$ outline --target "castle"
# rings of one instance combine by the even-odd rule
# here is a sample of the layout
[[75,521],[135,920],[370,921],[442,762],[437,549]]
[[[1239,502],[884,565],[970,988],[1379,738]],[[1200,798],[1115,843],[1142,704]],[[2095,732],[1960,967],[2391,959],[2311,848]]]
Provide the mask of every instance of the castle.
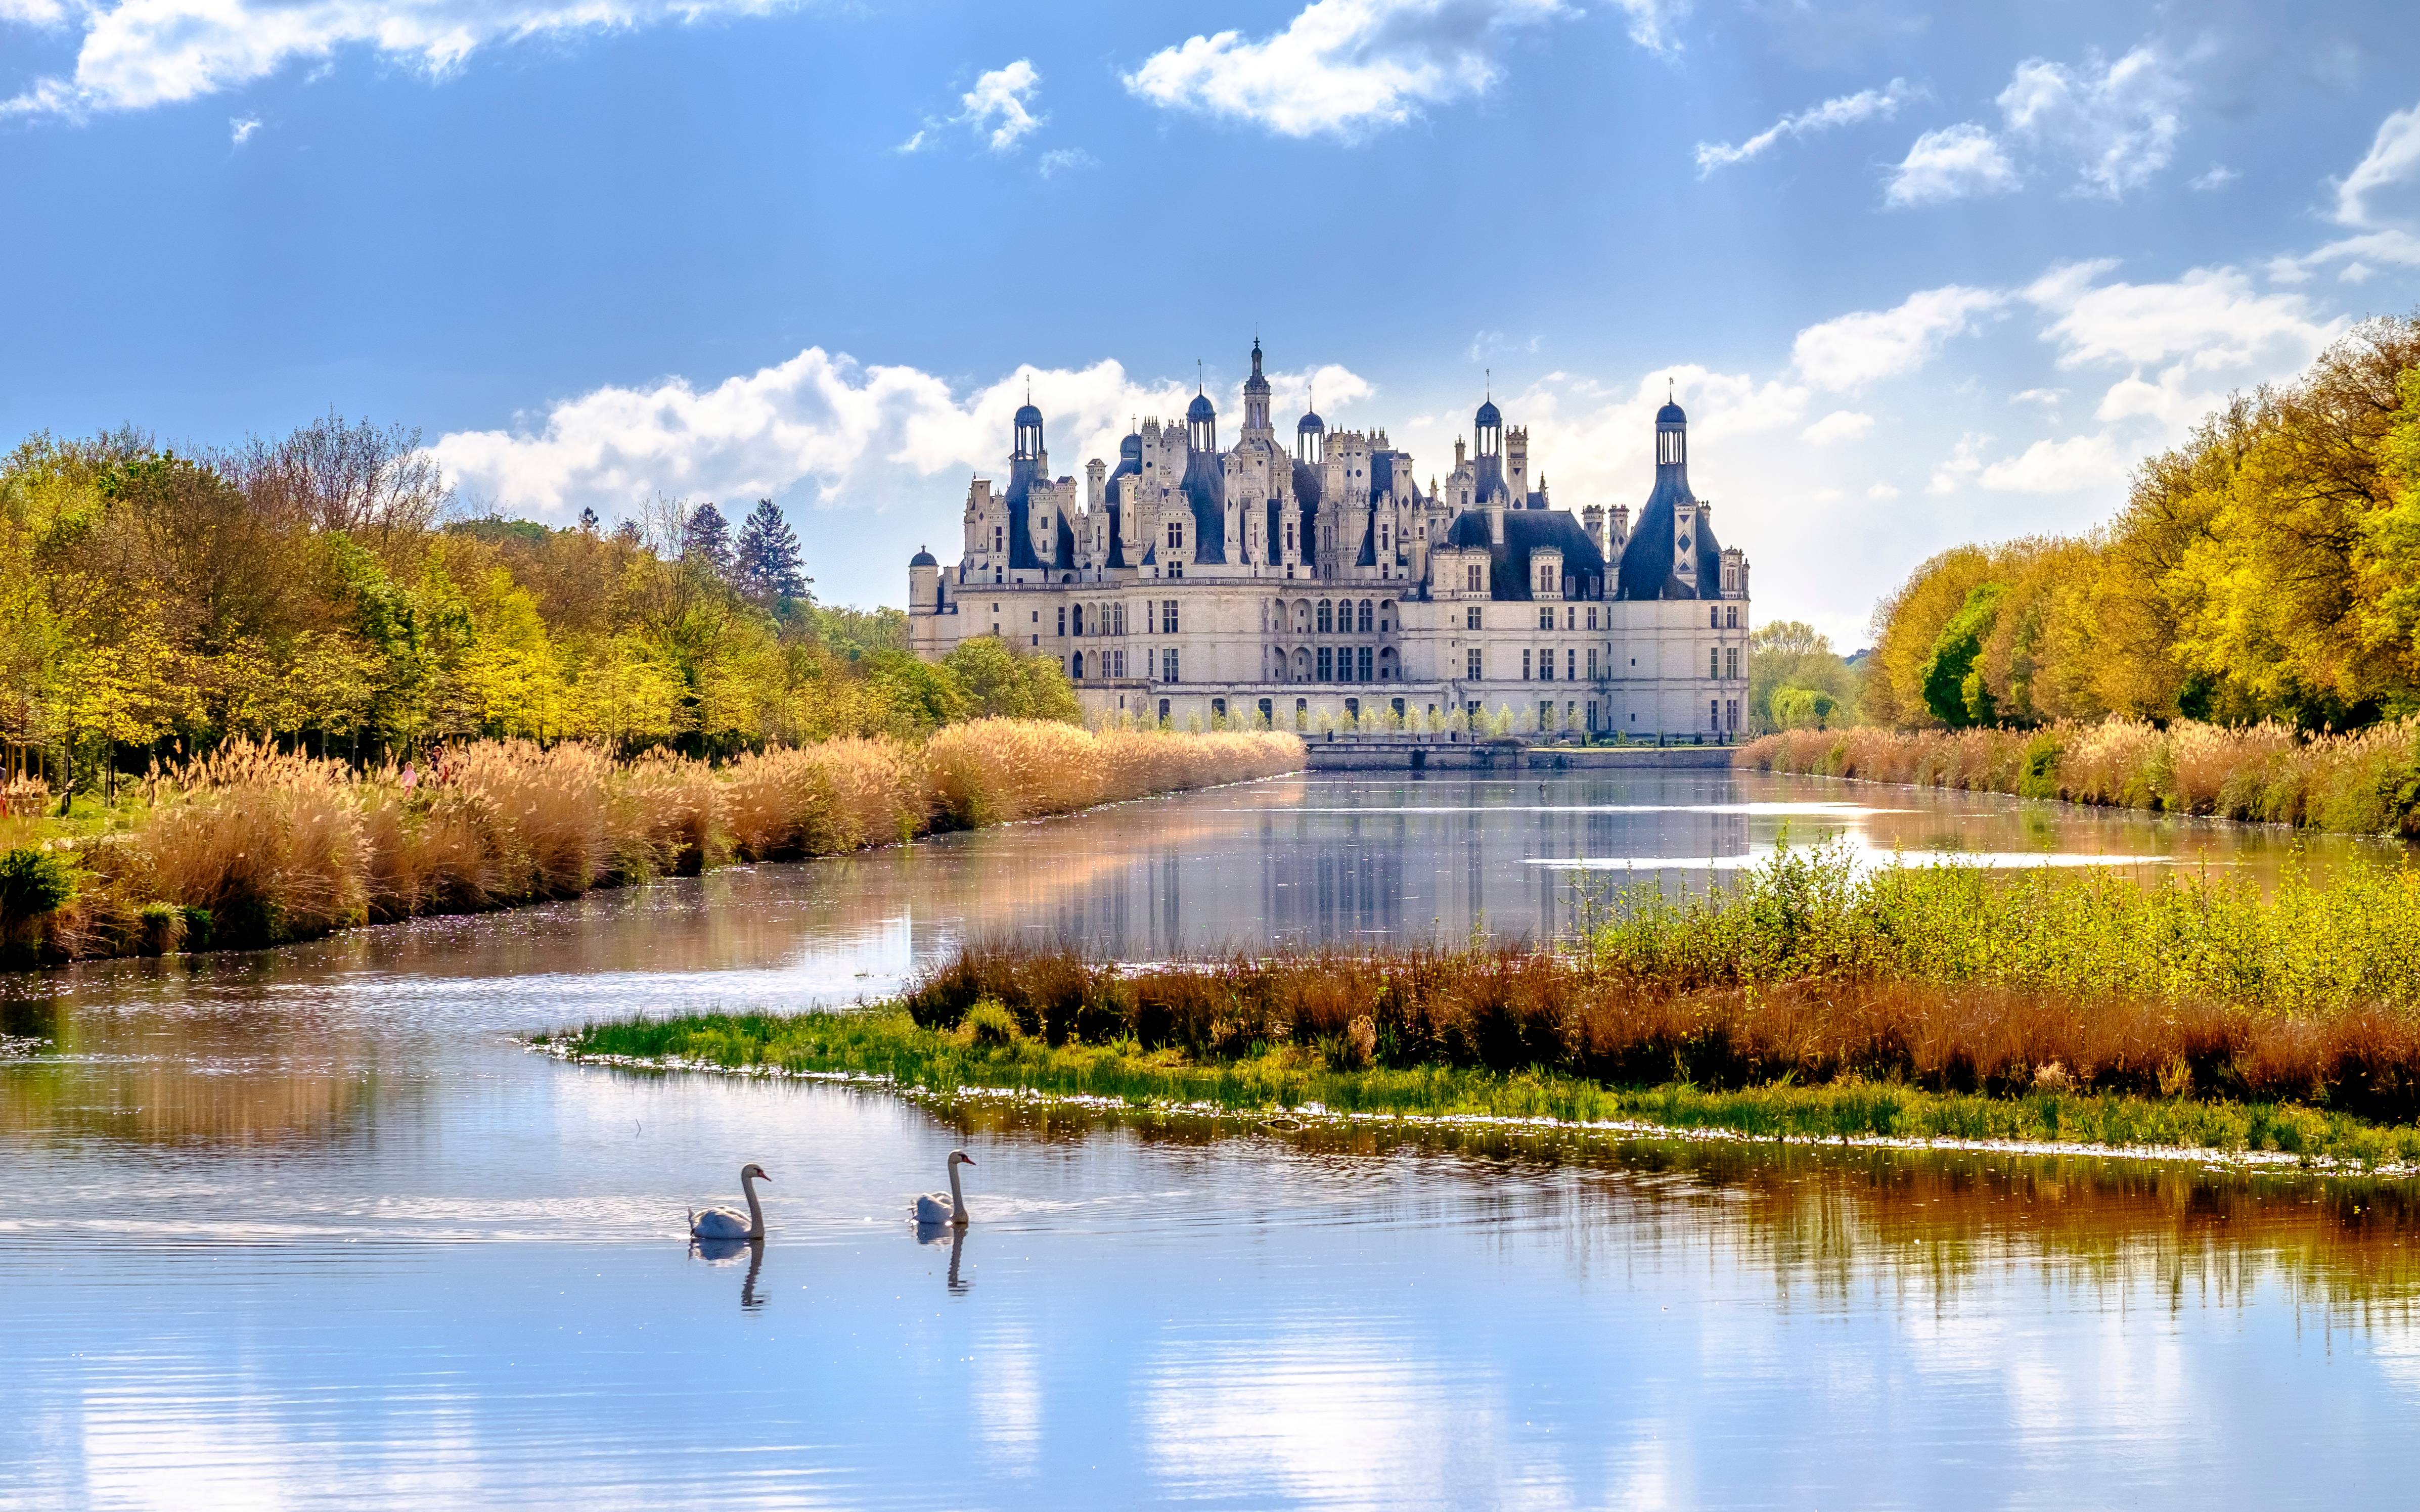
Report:
[[967,638],[992,635],[1062,661],[1090,716],[1209,727],[1219,722],[1300,729],[1381,715],[1422,726],[1509,710],[1523,732],[1722,738],[1739,730],[1747,672],[1748,565],[1740,549],[1721,548],[1686,476],[1686,415],[1672,402],[1657,411],[1654,485],[1634,521],[1627,505],[1553,508],[1543,472],[1532,481],[1527,432],[1483,402],[1444,483],[1419,486],[1410,458],[1379,431],[1328,430],[1315,412],[1298,419],[1289,451],[1278,439],[1256,339],[1240,437],[1220,452],[1215,405],[1199,393],[1181,423],[1146,420],[1122,441],[1117,465],[1090,460],[1084,481],[1050,476],[1041,411],[1030,402],[1016,411],[1006,489],[977,476],[965,500],[963,556],[949,569],[921,549],[908,567],[911,645],[937,658]]

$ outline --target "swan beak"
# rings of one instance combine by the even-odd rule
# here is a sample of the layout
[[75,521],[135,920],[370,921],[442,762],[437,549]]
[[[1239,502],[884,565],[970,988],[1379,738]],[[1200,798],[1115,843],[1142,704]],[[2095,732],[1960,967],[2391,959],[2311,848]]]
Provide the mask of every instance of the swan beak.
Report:
[[977,1164],[970,1157],[961,1156],[962,1164],[971,1166]]

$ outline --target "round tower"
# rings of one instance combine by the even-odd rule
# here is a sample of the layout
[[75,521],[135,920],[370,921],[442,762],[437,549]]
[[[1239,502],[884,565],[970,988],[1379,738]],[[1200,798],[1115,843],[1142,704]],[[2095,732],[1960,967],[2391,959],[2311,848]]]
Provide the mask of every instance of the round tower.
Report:
[[1247,432],[1265,438],[1272,432],[1270,414],[1270,386],[1263,372],[1263,355],[1260,342],[1256,336],[1250,353],[1250,374],[1244,386],[1245,414],[1244,424]]
[[1326,427],[1320,415],[1312,409],[1308,408],[1296,425],[1295,457],[1297,462],[1314,465],[1318,463]]
[[1196,453],[1208,454],[1216,452],[1216,409],[1204,393],[1199,393],[1188,408],[1187,418],[1189,448]]

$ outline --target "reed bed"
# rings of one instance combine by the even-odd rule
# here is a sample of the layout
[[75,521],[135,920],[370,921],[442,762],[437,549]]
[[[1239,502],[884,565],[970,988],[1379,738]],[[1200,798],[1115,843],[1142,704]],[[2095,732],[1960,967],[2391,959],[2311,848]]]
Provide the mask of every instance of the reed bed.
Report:
[[660,751],[620,763],[596,746],[492,740],[444,748],[425,764],[356,773],[343,764],[243,742],[168,774],[140,826],[8,852],[0,872],[0,951],[21,960],[59,960],[209,948],[250,948],[308,938],[360,923],[497,908],[577,895],[588,889],[746,860],[799,859],[909,840],[922,833],[1072,811],[1101,803],[1298,769],[1303,747],[1291,733],[1089,733],[1051,722],[987,719],[949,727],[924,745],[875,737],[751,753],[723,767]]
[[[1864,871],[1839,847],[1782,851],[1730,886],[1675,898],[1649,887],[1619,895],[1587,933],[1554,947],[1310,952],[1124,968],[1064,950],[972,948],[924,976],[894,1007],[933,1053],[1012,1070],[1029,1062],[1064,1082],[1079,1069],[1109,1095],[1160,1077],[1218,1101],[1279,1096],[1291,1078],[1327,1078],[1313,1096],[1334,1107],[1382,1093],[1387,1107],[1419,1110],[1427,1085],[1444,1110],[1558,1099],[1577,1119],[1664,1088],[1669,1119],[1714,1118],[1727,1127],[1804,1130],[1833,1117],[1888,1133],[1905,1106],[1997,1132],[2088,1114],[2104,1139],[2126,1102],[2225,1106],[2167,1119],[2168,1132],[2230,1130],[2285,1149],[2330,1117],[2401,1127],[2420,1119],[2420,871],[2374,865],[2341,868],[2323,884],[2292,872],[2269,893],[2236,876],[2165,875],[2149,884],[2114,871],[1996,872],[1954,865]],[[784,1020],[625,1026],[583,1044],[744,1064],[799,1043]],[[1985,1116],[1947,1098],[2027,1103],[2033,1111]],[[1610,1103],[1575,1088],[1621,1092]],[[1033,1046],[1024,1062],[997,1053]]]
[[1869,727],[1835,731],[1788,731],[1761,737],[1740,748],[1737,764],[1757,769],[1970,790],[2305,826],[2332,831],[2420,837],[2420,717],[2385,722],[2357,732],[2306,738],[2274,722],[2239,729],[2181,720],[2164,727],[2115,717],[2100,723],[2064,722],[2035,730],[1901,731]]

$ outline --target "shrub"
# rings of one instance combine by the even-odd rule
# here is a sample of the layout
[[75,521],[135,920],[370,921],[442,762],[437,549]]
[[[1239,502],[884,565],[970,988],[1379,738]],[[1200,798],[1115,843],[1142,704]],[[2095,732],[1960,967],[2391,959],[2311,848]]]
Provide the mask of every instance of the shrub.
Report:
[[0,929],[33,920],[65,906],[75,893],[73,870],[65,857],[28,845],[0,853]]
[[981,998],[969,1008],[961,1026],[973,1044],[979,1047],[994,1048],[1011,1045],[1021,1036],[1016,1018],[996,999]]

